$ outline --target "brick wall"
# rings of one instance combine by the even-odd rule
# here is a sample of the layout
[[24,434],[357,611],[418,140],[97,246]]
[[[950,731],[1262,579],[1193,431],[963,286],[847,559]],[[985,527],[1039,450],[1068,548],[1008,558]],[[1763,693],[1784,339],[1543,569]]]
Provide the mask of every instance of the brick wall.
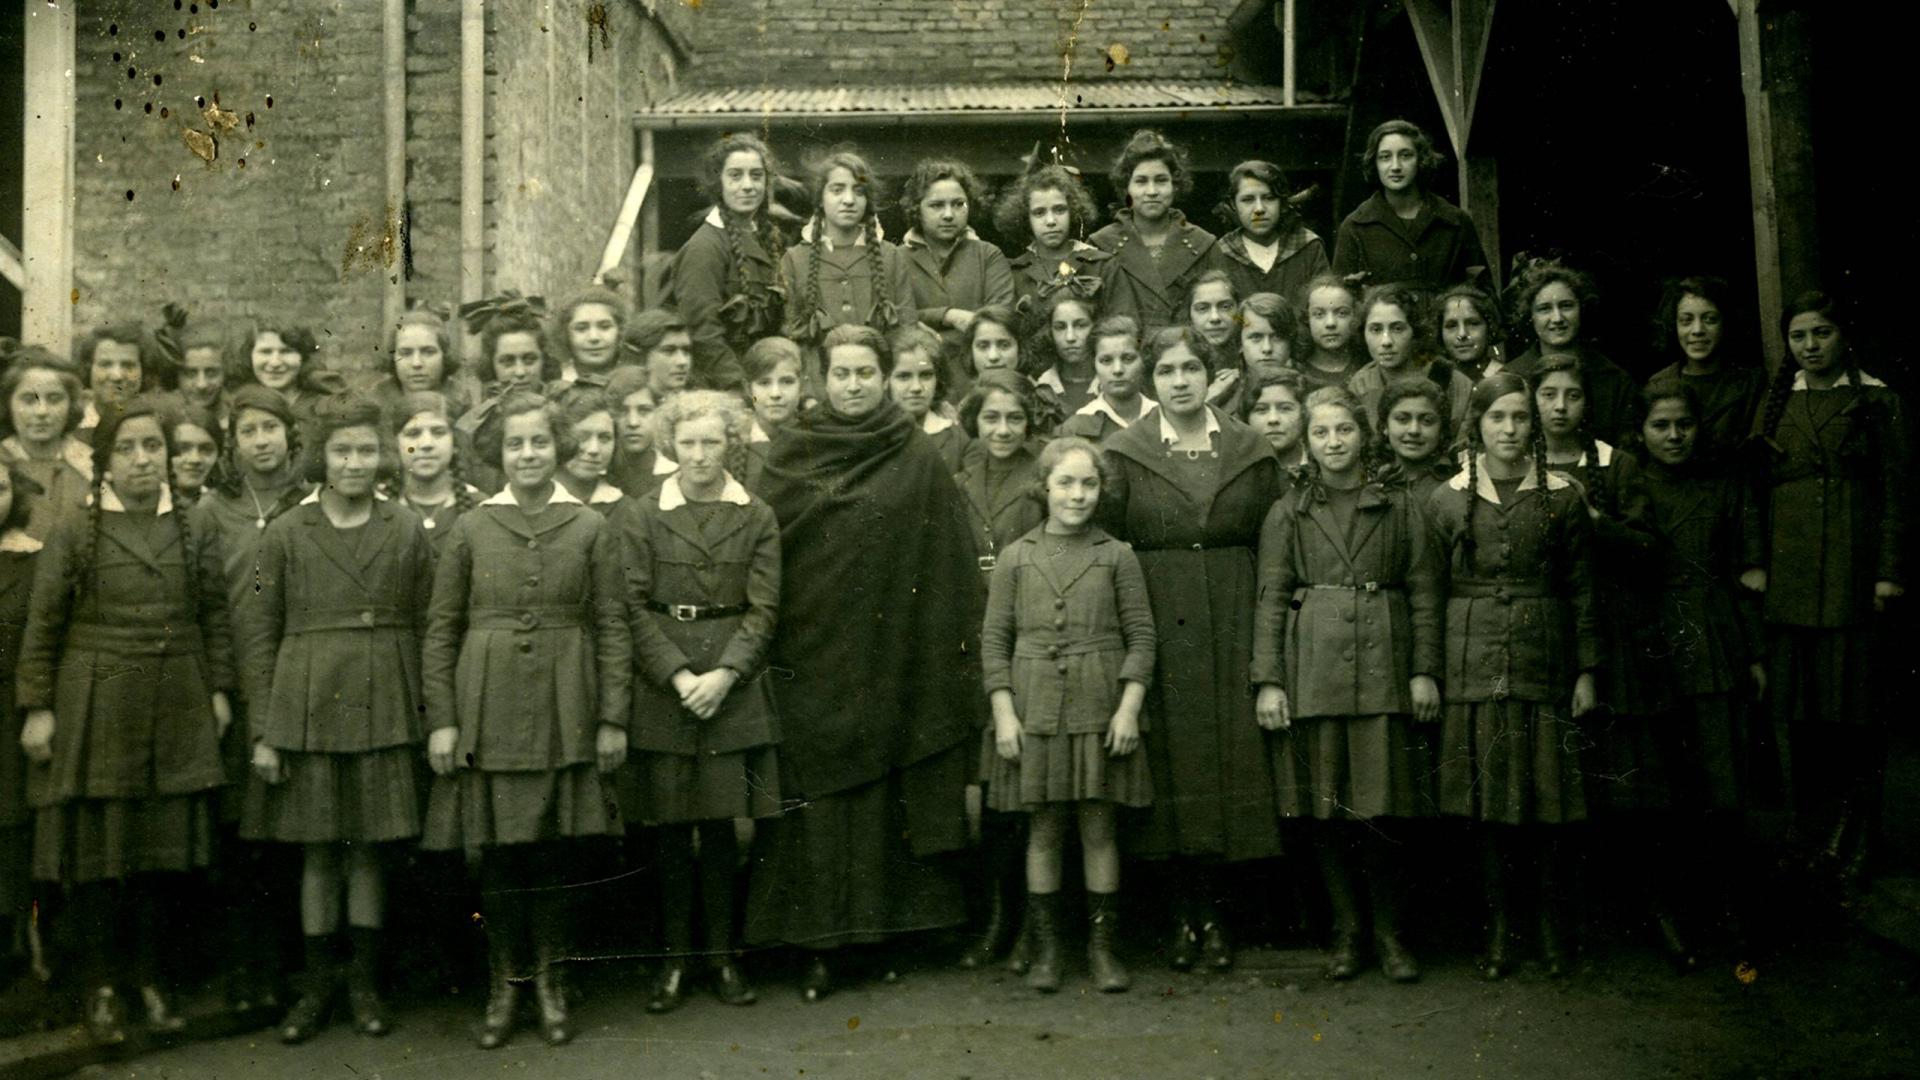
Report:
[[[1230,0],[753,0],[701,0],[690,19],[696,60],[686,75],[696,85],[820,84],[1058,78],[1070,43],[1075,78],[1218,79],[1227,75]],[[1107,73],[1109,47],[1123,44],[1128,62]]]

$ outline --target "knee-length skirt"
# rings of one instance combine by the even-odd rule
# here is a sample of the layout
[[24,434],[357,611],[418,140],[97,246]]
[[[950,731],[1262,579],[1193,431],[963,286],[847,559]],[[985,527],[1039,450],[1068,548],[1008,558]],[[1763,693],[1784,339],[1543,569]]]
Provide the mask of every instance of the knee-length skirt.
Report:
[[1364,717],[1318,717],[1296,720],[1288,731],[1270,733],[1268,742],[1279,812],[1283,817],[1328,820],[1363,820],[1379,817],[1424,817],[1434,815],[1434,766],[1429,735],[1408,716],[1387,714]]
[[1486,701],[1448,703],[1443,713],[1438,766],[1440,812],[1498,824],[1559,824],[1586,820],[1588,811],[1581,760],[1589,735],[1563,707],[1509,698]]
[[422,757],[418,746],[403,745],[358,753],[280,752],[284,776],[281,783],[269,785],[256,776],[248,778],[241,824],[242,838],[296,843],[387,842],[419,837],[422,827]]

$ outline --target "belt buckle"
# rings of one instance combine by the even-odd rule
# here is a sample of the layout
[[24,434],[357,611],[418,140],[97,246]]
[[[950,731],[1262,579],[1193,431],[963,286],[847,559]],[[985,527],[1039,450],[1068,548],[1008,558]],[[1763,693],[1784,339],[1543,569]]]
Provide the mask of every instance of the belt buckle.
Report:
[[1379,586],[1377,582],[1371,580],[1364,583],[1363,588],[1365,592],[1371,593],[1375,593],[1379,591]]
[[977,563],[981,571],[992,571],[995,567],[997,562],[995,554],[988,554],[977,557]]
[[670,608],[670,614],[676,621],[685,622],[697,621],[699,610],[698,606],[693,604],[672,604]]

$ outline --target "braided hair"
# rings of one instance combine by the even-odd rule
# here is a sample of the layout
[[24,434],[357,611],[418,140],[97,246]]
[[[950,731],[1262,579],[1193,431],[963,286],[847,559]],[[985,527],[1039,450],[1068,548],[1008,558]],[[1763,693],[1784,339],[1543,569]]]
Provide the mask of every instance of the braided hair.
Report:
[[[1596,505],[1604,512],[1612,512],[1607,480],[1607,470],[1602,468],[1598,452],[1598,441],[1592,433],[1588,416],[1584,409],[1576,434],[1587,463],[1585,481]],[[1565,373],[1576,379],[1584,396],[1588,396],[1588,385],[1583,366],[1578,357],[1570,353],[1556,352],[1544,356],[1536,370],[1534,380],[1535,394],[1550,374]]]
[[[406,393],[387,417],[387,432],[397,437],[416,416],[423,414],[438,416],[452,427],[453,417],[445,394],[435,391],[420,391]],[[476,502],[471,486],[466,480],[464,474],[465,454],[456,438],[449,460],[448,474],[451,482],[455,507],[461,514],[470,509]],[[393,494],[404,494],[404,478],[393,486]]]
[[[1465,423],[1467,448],[1467,507],[1459,540],[1470,573],[1476,549],[1473,527],[1479,500],[1477,492],[1479,458],[1486,452],[1480,427],[1483,416],[1498,400],[1513,394],[1521,394],[1533,419],[1530,425],[1530,439],[1534,470],[1539,483],[1547,484],[1544,441],[1530,387],[1524,379],[1510,372],[1503,371],[1482,379],[1472,388]],[[1546,520],[1551,525],[1550,514]]]
[[[123,405],[102,403],[99,423],[92,435],[93,480],[87,521],[77,558],[69,569],[68,584],[76,600],[85,593],[95,565],[106,488],[111,461],[120,430],[127,422],[144,417],[153,419],[160,431],[168,460],[160,467],[162,490],[166,491],[178,420],[169,403],[155,395],[139,394]],[[199,615],[199,624],[204,630],[208,598],[201,590],[201,576],[188,513],[178,507],[171,513],[180,541],[190,601]],[[212,602],[224,603],[223,596]]]
[[807,229],[812,242],[808,253],[808,278],[802,311],[818,313],[820,304],[818,245],[825,243],[825,222],[822,207],[826,187],[833,170],[845,169],[867,202],[861,226],[867,253],[871,294],[871,306],[863,324],[885,333],[897,325],[899,318],[888,298],[877,219],[877,206],[880,196],[877,177],[865,159],[850,148],[829,154],[815,169],[813,190],[814,210]]
[[[1852,323],[1844,301],[1838,296],[1816,289],[1798,295],[1782,311],[1779,325],[1783,339],[1788,335],[1793,319],[1803,314],[1818,314],[1840,327],[1843,332],[1850,330]],[[1775,436],[1792,392],[1792,387],[1799,370],[1798,364],[1790,355],[1775,369],[1762,412],[1760,435],[1770,442]],[[1853,369],[1849,351],[1843,358],[1843,375],[1850,375]]]
[[[719,209],[730,254],[729,279],[738,282],[739,291],[754,291],[764,298],[768,290],[765,282],[754,283],[747,271],[747,265],[741,244],[741,232],[749,227],[774,264],[778,266],[785,249],[784,239],[769,210],[780,173],[780,165],[765,142],[751,133],[725,133],[711,145],[702,161],[701,180]],[[720,188],[726,162],[734,153],[750,153],[758,156],[766,176],[766,186],[759,206],[744,221],[725,207]]]
[[[1358,464],[1362,487],[1375,480],[1375,465],[1373,427],[1361,402],[1343,386],[1326,386],[1312,391],[1303,403],[1304,421],[1310,427],[1312,411],[1317,407],[1330,406],[1346,410],[1360,429]],[[1299,475],[1308,496],[1296,501],[1296,512],[1305,515],[1313,503],[1326,503],[1328,496],[1319,460],[1309,452],[1306,462]]]

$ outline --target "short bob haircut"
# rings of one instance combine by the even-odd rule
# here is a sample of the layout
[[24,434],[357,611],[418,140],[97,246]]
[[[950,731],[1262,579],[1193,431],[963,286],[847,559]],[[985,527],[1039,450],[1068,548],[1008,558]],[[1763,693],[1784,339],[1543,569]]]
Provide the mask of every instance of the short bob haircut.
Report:
[[677,462],[673,446],[674,434],[681,423],[709,416],[717,416],[722,420],[726,439],[725,462],[728,473],[737,479],[746,467],[746,449],[753,423],[753,413],[734,394],[714,390],[689,390],[676,395],[660,405],[653,417],[653,447],[660,456]]
[[556,446],[556,466],[572,458],[577,450],[570,435],[569,426],[562,423],[560,405],[541,395],[527,390],[518,390],[509,393],[502,398],[497,409],[499,423],[484,425],[476,435],[476,452],[486,461],[502,467],[506,424],[510,418],[531,413],[541,414],[545,419]]
[[969,167],[962,163],[951,159],[926,159],[918,162],[903,187],[900,205],[910,228],[917,228],[920,220],[919,205],[935,183],[951,179],[961,187],[968,205],[970,222],[973,206],[982,204],[984,193],[979,180]]
[[782,362],[791,364],[798,377],[804,369],[804,355],[799,345],[788,338],[776,335],[762,338],[750,345],[741,357],[741,364],[745,374],[745,382],[751,383],[767,376]]
[[1746,351],[1743,341],[1736,341],[1736,337],[1747,322],[1734,290],[1725,279],[1717,276],[1701,275],[1671,279],[1665,283],[1653,321],[1655,355],[1682,355],[1678,340],[1677,313],[1680,303],[1688,297],[1699,298],[1713,305],[1720,314],[1722,322],[1722,338],[1717,352],[1723,356],[1738,355]]
[[450,379],[461,369],[462,359],[454,348],[446,323],[437,313],[423,309],[415,309],[403,313],[389,329],[386,340],[386,375],[395,376],[398,333],[403,329],[416,326],[425,327],[433,331],[443,359],[442,384]]
[[979,439],[978,418],[988,396],[993,393],[1004,393],[1013,397],[1026,417],[1030,434],[1040,419],[1039,402],[1031,382],[1025,377],[1013,372],[997,369],[981,374],[957,410],[959,423],[970,438]]
[[1209,380],[1216,373],[1218,358],[1205,340],[1184,324],[1159,328],[1150,332],[1141,346],[1145,363],[1145,380],[1149,388],[1153,382],[1153,373],[1162,357],[1176,347],[1186,347],[1203,365]]
[[1275,332],[1281,336],[1286,343],[1289,357],[1299,354],[1301,350],[1301,328],[1303,321],[1300,311],[1288,300],[1277,293],[1265,292],[1256,292],[1241,300],[1239,309],[1242,317],[1242,330],[1246,314],[1255,314],[1266,320]]
[[1380,182],[1376,161],[1381,143],[1387,136],[1400,135],[1412,142],[1416,155],[1416,172],[1413,183],[1422,191],[1430,190],[1429,178],[1445,165],[1446,159],[1435,147],[1431,139],[1423,129],[1407,120],[1396,118],[1381,123],[1369,133],[1365,149],[1360,158],[1360,165],[1368,184],[1379,188]]
[[1173,179],[1176,200],[1191,193],[1193,181],[1190,160],[1185,150],[1154,129],[1139,129],[1134,132],[1115,157],[1108,176],[1117,197],[1125,203],[1132,175],[1140,164],[1156,160],[1165,163]]
[[326,442],[335,432],[356,427],[369,427],[377,433],[380,447],[380,460],[376,470],[376,482],[392,481],[396,458],[389,440],[385,412],[379,402],[363,393],[350,392],[330,395],[318,404],[304,434],[304,449],[299,474],[309,483],[323,484],[326,480]]
[[1495,298],[1475,285],[1460,283],[1447,288],[1432,299],[1430,322],[1436,345],[1445,354],[1444,324],[1448,305],[1457,300],[1469,304],[1487,326],[1487,344],[1489,351],[1506,340],[1506,328]]
[[25,375],[30,371],[42,370],[55,374],[68,396],[67,415],[62,428],[63,437],[73,434],[86,414],[82,396],[82,378],[73,364],[40,346],[28,345],[20,348],[0,376],[0,438],[16,435],[11,408],[11,402]]
[[1138,323],[1131,315],[1108,315],[1098,318],[1089,335],[1089,349],[1090,353],[1097,349],[1098,344],[1101,340],[1117,337],[1123,337],[1129,340],[1137,352],[1140,345],[1140,331]]
[[1355,320],[1361,336],[1372,309],[1382,305],[1399,307],[1412,330],[1411,352],[1407,359],[1408,367],[1424,365],[1432,360],[1434,347],[1438,342],[1437,327],[1431,323],[1435,309],[1423,301],[1419,291],[1400,283],[1386,283],[1368,287],[1356,308]]
[[608,307],[612,314],[617,337],[623,336],[630,314],[626,301],[612,290],[603,286],[593,285],[568,298],[560,307],[556,308],[551,318],[547,352],[558,359],[558,366],[564,369],[566,359],[571,357],[568,329],[578,308],[590,304],[600,304]]
[[1540,292],[1552,284],[1563,284],[1573,293],[1580,310],[1582,335],[1589,336],[1594,322],[1599,296],[1592,280],[1587,274],[1554,261],[1537,260],[1527,265],[1516,277],[1511,288],[1509,338],[1538,344],[1532,323],[1532,309]]
[[145,329],[132,322],[119,322],[93,329],[82,338],[76,354],[77,369],[83,384],[91,388],[92,367],[98,346],[106,341],[136,347],[141,368],[141,381],[138,393],[162,388],[171,389],[173,385],[173,366]]
[[560,379],[564,369],[560,354],[553,347],[546,328],[538,317],[525,310],[493,316],[486,324],[481,334],[481,378],[483,383],[494,383],[498,378],[495,362],[499,341],[509,334],[523,333],[531,336],[541,356],[540,380],[543,384]]
[[1275,235],[1281,237],[1290,236],[1304,221],[1292,201],[1294,192],[1283,170],[1271,162],[1255,159],[1238,163],[1229,173],[1226,185],[1224,200],[1216,210],[1216,215],[1229,230],[1240,228],[1235,205],[1240,185],[1243,180],[1253,180],[1266,185],[1279,202],[1275,225]]
[[649,352],[660,345],[669,334],[690,332],[685,321],[673,311],[651,307],[635,314],[626,323],[620,340],[620,352],[631,359],[625,362],[644,364]]
[[1063,166],[1048,164],[1027,173],[1010,185],[996,203],[993,219],[1002,240],[1010,245],[1023,237],[1030,243],[1032,238],[1029,212],[1031,196],[1035,193],[1058,190],[1065,196],[1069,209],[1071,238],[1083,238],[1097,220],[1097,207],[1081,179]]
[[1112,482],[1112,473],[1100,450],[1092,441],[1080,436],[1060,436],[1049,441],[1038,453],[1033,479],[1026,493],[1044,508],[1047,504],[1047,486],[1051,472],[1071,454],[1085,454],[1094,466],[1104,492]]
[[279,336],[283,343],[299,354],[303,360],[294,382],[304,394],[324,395],[332,389],[327,383],[318,356],[318,341],[312,329],[306,326],[275,320],[255,319],[249,321],[236,338],[236,347],[227,355],[229,388],[260,384],[253,370],[252,352],[257,339],[264,334],[273,333]]
[[889,337],[889,345],[892,351],[896,369],[899,357],[915,351],[923,353],[932,365],[937,380],[933,401],[937,404],[947,400],[947,396],[954,385],[952,360],[947,354],[942,337],[916,320],[896,329]]
[[1303,410],[1307,391],[1304,376],[1295,368],[1276,365],[1264,365],[1259,369],[1250,371],[1245,391],[1241,396],[1237,416],[1243,423],[1248,422],[1254,407],[1258,402],[1263,391],[1270,386],[1280,386],[1286,388]]
[[1418,398],[1431,404],[1440,420],[1440,437],[1436,451],[1436,455],[1444,455],[1452,444],[1454,422],[1448,393],[1430,379],[1419,375],[1410,375],[1392,380],[1384,387],[1377,400],[1373,419],[1373,430],[1384,454],[1381,460],[1389,460],[1394,456],[1391,447],[1386,442],[1387,421],[1393,410],[1400,402],[1412,398]]
[[830,367],[831,353],[836,347],[856,346],[868,349],[875,354],[883,377],[890,377],[894,366],[893,353],[885,337],[878,331],[869,326],[858,324],[842,324],[832,328],[824,336],[820,347],[822,372]]

